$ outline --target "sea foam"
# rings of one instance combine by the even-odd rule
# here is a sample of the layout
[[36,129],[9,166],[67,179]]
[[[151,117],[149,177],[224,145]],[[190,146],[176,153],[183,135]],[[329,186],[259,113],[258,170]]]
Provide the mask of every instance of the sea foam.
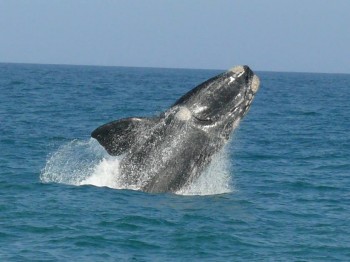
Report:
[[[115,189],[126,189],[139,190],[140,186],[123,183],[125,179],[119,169],[120,162],[123,156],[114,157],[107,154],[103,147],[99,145],[97,141],[92,138],[88,140],[73,140],[62,146],[55,152],[48,157],[46,164],[41,173],[40,178],[43,183],[60,183],[78,186],[87,185],[91,185],[99,187],[107,187]],[[226,151],[225,149],[215,155],[211,163],[198,179],[180,190],[175,194],[186,195],[207,195],[227,193],[232,191],[230,167]]]

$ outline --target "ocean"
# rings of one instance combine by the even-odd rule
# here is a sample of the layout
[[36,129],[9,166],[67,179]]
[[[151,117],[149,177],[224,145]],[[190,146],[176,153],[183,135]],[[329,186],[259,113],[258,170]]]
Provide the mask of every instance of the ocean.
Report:
[[217,70],[171,69],[20,64],[0,64],[0,261],[269,261],[350,261],[350,74],[329,74],[256,72],[261,81],[261,86],[249,112],[233,134],[230,142],[202,177],[189,188],[178,193],[152,194],[126,188],[118,183],[118,165],[120,158],[108,156],[104,150],[90,135],[95,128],[110,121],[129,116],[154,116],[171,106],[178,98],[201,82],[221,72]]

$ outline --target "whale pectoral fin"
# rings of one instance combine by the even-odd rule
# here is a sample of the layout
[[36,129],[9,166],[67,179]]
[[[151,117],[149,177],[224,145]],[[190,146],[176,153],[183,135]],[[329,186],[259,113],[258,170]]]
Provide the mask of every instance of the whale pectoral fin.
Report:
[[154,125],[155,120],[151,118],[126,118],[122,119],[108,123],[99,127],[92,132],[91,135],[94,138],[104,147],[109,154],[114,156],[122,154],[128,150],[145,128],[148,128]]

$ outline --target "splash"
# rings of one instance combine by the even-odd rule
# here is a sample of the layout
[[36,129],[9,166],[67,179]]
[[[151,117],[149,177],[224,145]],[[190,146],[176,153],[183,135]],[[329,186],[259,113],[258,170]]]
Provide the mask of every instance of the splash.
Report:
[[228,193],[233,191],[232,180],[232,174],[226,149],[228,147],[225,147],[214,156],[210,164],[199,178],[195,181],[189,185],[182,188],[175,194],[186,195],[208,195],[221,194]]
[[100,146],[96,140],[91,138],[90,140],[84,141],[74,140],[62,146],[53,154],[49,158],[44,169],[42,170],[40,178],[43,183],[60,183],[79,186],[87,184],[102,187],[107,187],[119,189],[126,188],[118,184],[119,168],[120,158],[109,156],[104,149]]
[[[126,189],[139,190],[141,185],[131,185],[123,182],[125,179],[124,175],[120,172],[119,167],[122,156],[116,157],[110,156],[96,140],[92,138],[88,140],[74,140],[62,146],[48,158],[46,164],[41,173],[40,178],[43,183],[60,183],[78,186],[85,185],[91,185],[101,187],[107,187],[115,189]],[[206,170],[198,180],[178,191],[176,194],[185,195],[207,195],[227,193],[232,191],[230,169],[226,151],[222,149],[214,158]]]

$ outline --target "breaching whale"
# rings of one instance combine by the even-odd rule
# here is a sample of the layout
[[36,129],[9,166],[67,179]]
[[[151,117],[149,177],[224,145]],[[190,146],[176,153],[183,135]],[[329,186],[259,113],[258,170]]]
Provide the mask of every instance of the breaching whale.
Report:
[[158,193],[163,192],[175,192],[197,179],[210,162],[213,156],[217,152],[227,143],[232,132],[249,109],[252,101],[259,87],[259,79],[248,66],[237,66],[210,79],[199,85],[184,95],[178,100],[169,109],[158,116],[146,118],[140,117],[125,118],[102,125],[93,131],[91,135],[103,146],[111,156],[124,155],[120,163],[120,170],[124,184],[148,192]]

